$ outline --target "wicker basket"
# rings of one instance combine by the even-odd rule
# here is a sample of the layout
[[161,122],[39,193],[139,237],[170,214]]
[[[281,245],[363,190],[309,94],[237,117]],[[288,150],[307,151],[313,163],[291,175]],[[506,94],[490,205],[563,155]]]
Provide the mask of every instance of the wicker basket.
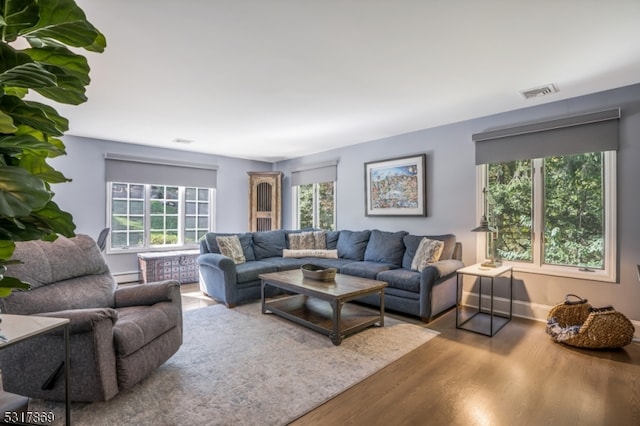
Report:
[[[565,302],[554,306],[549,313],[547,323],[547,333],[552,337],[554,341],[577,347],[594,349],[619,348],[631,343],[636,329],[628,318],[610,306],[599,308],[593,308],[586,299],[582,299],[575,295],[570,294],[566,296]],[[577,300],[570,300],[571,296]]]
[[309,278],[322,281],[334,281],[338,269],[332,268],[325,268],[325,267],[313,264],[302,264],[301,269],[302,273],[305,278]]

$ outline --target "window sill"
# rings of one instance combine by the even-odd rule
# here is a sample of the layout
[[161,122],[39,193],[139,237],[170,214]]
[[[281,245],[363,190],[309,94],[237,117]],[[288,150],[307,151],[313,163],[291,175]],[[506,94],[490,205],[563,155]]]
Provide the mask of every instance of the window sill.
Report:
[[167,252],[184,251],[199,250],[199,244],[195,244],[193,245],[172,246],[164,247],[139,247],[107,249],[105,253],[111,255],[128,254],[146,253],[159,252]]
[[576,268],[548,267],[523,266],[515,263],[513,264],[513,271],[523,273],[552,276],[559,277],[592,281],[615,283],[616,281],[616,277],[611,275],[609,272],[601,270],[581,271]]

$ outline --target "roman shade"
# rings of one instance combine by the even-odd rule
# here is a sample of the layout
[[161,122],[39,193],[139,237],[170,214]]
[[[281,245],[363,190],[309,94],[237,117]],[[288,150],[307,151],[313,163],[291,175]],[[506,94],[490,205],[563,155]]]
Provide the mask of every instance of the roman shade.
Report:
[[295,170],[291,172],[291,185],[294,186],[317,183],[324,182],[333,182],[337,180],[337,160],[329,162],[318,164]]
[[476,165],[573,154],[618,150],[618,127],[620,115],[620,108],[565,117],[551,120],[473,134],[471,139],[475,142],[476,150]]
[[144,184],[169,185],[191,187],[216,188],[217,180],[217,166],[211,165],[160,159],[155,159],[106,153],[105,156],[106,182],[122,182]]

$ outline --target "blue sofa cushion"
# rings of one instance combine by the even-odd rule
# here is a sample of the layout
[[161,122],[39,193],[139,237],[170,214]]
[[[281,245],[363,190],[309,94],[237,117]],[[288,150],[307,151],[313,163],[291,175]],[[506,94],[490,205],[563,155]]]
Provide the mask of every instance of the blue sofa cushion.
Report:
[[365,261],[359,262],[353,262],[343,266],[340,271],[340,273],[346,274],[351,276],[355,276],[363,278],[371,279],[375,280],[377,276],[380,272],[395,268],[395,265],[384,263],[373,262]]
[[338,256],[340,258],[348,259],[360,261],[364,260],[364,256],[369,238],[371,233],[369,230],[359,231],[342,230],[340,231],[337,244]]
[[404,231],[395,232],[395,233],[376,230],[372,230],[370,235],[364,256],[364,260],[372,262],[388,263],[399,267],[402,263],[405,248],[403,238],[408,233]]
[[260,261],[271,264],[276,266],[279,271],[284,271],[289,270],[298,269],[304,264],[309,262],[303,258],[292,258],[275,257],[271,258],[265,258]]
[[253,247],[256,260],[259,260],[272,257],[281,257],[283,253],[283,249],[287,249],[285,231],[283,230],[271,231],[257,232],[253,233]]
[[341,272],[342,268],[346,265],[353,263],[353,260],[347,259],[340,259],[311,257],[302,258],[305,262],[303,263],[309,263],[327,268],[334,268]]
[[253,247],[253,237],[251,233],[236,234],[232,233],[216,233],[210,232],[205,235],[205,241],[209,252],[221,254],[219,247],[217,243],[216,237],[221,236],[227,236],[238,235],[246,261],[252,261],[256,260]]
[[452,258],[455,249],[456,241],[455,235],[451,234],[444,234],[446,235],[426,236],[406,235],[402,238],[405,246],[405,252],[402,261],[402,268],[407,269],[411,269],[412,261],[416,253],[418,247],[423,238],[426,237],[433,240],[439,240],[444,242],[444,246],[441,254],[439,260],[448,260]]
[[327,231],[326,234],[326,241],[327,249],[328,249],[332,250],[337,249],[337,245],[340,232],[341,231]]
[[277,265],[265,262],[259,261],[255,261],[236,265],[236,271],[237,283],[241,284],[242,283],[251,282],[259,280],[259,275],[265,273],[277,272],[278,270]]
[[378,280],[387,282],[389,288],[394,288],[408,291],[418,293],[420,288],[420,278],[421,274],[418,272],[405,269],[395,269],[393,270],[383,271],[378,274],[377,278]]

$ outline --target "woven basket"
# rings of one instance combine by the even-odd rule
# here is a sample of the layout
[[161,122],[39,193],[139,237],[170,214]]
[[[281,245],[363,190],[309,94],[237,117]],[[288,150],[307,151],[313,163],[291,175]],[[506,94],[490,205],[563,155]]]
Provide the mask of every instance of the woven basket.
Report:
[[[549,312],[547,324],[547,332],[555,341],[582,348],[602,349],[607,348],[619,348],[631,343],[636,329],[628,318],[610,306],[602,308],[593,308],[586,300],[570,294],[566,296],[565,302],[554,306]],[[574,301],[570,300],[570,296],[579,300]]]

